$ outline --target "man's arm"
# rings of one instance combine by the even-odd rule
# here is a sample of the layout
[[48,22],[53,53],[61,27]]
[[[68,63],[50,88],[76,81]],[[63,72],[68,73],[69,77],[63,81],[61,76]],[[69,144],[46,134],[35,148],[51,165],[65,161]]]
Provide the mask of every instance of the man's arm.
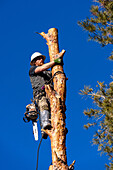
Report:
[[39,66],[35,69],[35,73],[38,73],[46,70],[53,66],[55,63],[55,61],[51,61],[51,62],[41,65],[43,66]]
[[61,61],[61,57],[58,56],[55,60],[48,63],[41,65],[43,66],[39,66],[35,69],[35,73],[38,73],[46,70],[53,66],[55,63],[59,63],[60,64],[62,60]]

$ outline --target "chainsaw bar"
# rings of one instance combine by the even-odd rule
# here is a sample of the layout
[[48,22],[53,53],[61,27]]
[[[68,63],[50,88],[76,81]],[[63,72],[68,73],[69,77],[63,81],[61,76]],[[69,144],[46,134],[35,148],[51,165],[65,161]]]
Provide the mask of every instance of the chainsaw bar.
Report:
[[38,131],[37,122],[32,121],[33,127],[33,132],[35,140],[38,141]]

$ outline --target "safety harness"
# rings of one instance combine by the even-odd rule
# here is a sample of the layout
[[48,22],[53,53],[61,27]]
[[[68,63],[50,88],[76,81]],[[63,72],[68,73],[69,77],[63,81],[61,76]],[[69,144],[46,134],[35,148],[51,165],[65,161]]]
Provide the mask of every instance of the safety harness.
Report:
[[52,77],[46,84],[50,84],[50,83],[57,74],[65,74],[65,73],[61,71],[57,71]]
[[[52,78],[42,85],[42,86],[39,92],[40,93],[44,92],[45,88],[45,85],[49,85],[53,79],[57,74],[64,74],[65,76],[65,73],[61,71],[57,71],[52,77]],[[52,86],[52,85],[51,84],[51,86]]]

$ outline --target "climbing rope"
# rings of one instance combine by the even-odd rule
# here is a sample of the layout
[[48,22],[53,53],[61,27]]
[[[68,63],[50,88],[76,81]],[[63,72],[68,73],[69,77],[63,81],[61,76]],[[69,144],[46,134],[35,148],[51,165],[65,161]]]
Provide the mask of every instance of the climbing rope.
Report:
[[36,170],[38,170],[38,164],[39,152],[40,146],[42,142],[42,138],[43,140],[42,136],[38,147],[37,154],[37,159]]
[[52,77],[46,84],[49,84],[57,74],[65,74],[65,73],[61,71],[57,71]]

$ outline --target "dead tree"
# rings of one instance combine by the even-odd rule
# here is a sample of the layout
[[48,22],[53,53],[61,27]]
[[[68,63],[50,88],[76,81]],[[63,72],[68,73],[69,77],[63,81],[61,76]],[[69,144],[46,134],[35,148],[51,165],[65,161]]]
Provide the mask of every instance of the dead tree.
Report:
[[[66,140],[66,136],[65,117],[66,119],[65,112],[65,108],[66,88],[66,78],[63,69],[63,64],[58,64],[52,67],[52,69],[53,83],[54,87],[53,89],[49,86],[51,85],[46,85],[45,88],[46,93],[50,101],[51,115],[51,126],[52,126],[51,130],[42,130],[45,131],[49,136],[51,141],[52,159],[52,165],[50,165],[49,170],[67,170],[72,168],[72,166],[69,166],[68,168],[67,161],[66,150],[66,146],[65,142]],[[47,34],[43,33],[45,32],[38,33],[46,39],[49,51],[50,61],[53,61],[55,58],[59,56],[63,57],[65,50],[62,50],[59,54],[58,37],[58,31],[56,28],[53,28],[49,29]]]

